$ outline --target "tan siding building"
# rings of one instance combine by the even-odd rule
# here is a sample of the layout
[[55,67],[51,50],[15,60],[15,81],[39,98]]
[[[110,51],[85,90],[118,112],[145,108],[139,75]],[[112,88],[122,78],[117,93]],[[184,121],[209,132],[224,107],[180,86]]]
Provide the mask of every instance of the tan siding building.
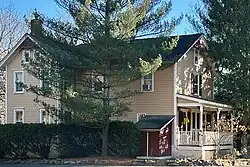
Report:
[[[214,141],[209,141],[211,137],[218,133],[214,130],[207,131],[207,122],[214,124],[216,123],[214,118],[220,119],[220,114],[231,110],[231,106],[213,102],[213,80],[212,67],[209,63],[209,58],[204,51],[207,47],[202,34],[193,34],[191,35],[185,35],[181,36],[177,46],[170,55],[163,55],[164,60],[173,62],[172,64],[163,70],[159,70],[153,74],[145,76],[129,85],[133,89],[142,91],[141,93],[130,98],[132,104],[131,106],[132,112],[127,112],[121,117],[115,118],[139,123],[147,118],[151,118],[170,117],[169,122],[164,122],[163,127],[153,128],[145,128],[151,132],[154,131],[158,132],[164,130],[169,131],[164,134],[171,134],[171,137],[168,136],[169,142],[166,146],[168,155],[176,157],[181,156],[195,156],[199,158],[208,159],[208,151],[215,151]],[[5,115],[6,123],[14,123],[18,122],[31,123],[38,123],[44,120],[41,111],[42,107],[37,105],[33,100],[37,95],[27,92],[18,84],[21,81],[28,85],[40,85],[40,81],[36,78],[28,74],[23,68],[21,64],[25,58],[24,50],[28,50],[32,51],[36,42],[29,34],[26,34],[11,51],[0,63],[0,67],[5,69],[7,73],[6,96],[6,111]],[[45,98],[45,101],[57,107],[60,104],[55,100]],[[232,149],[232,142],[229,139],[224,147],[226,150]],[[153,150],[147,146],[147,153]],[[48,118],[50,123],[53,122],[52,118]],[[188,120],[186,124],[184,127],[184,120]],[[147,133],[147,141],[149,140],[148,131]],[[228,138],[232,139],[231,133]]]

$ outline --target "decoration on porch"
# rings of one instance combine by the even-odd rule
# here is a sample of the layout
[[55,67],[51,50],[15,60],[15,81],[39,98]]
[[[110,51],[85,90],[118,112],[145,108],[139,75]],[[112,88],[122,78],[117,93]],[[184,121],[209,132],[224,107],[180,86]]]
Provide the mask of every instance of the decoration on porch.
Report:
[[186,116],[184,119],[184,124],[186,125],[190,122],[188,117]]

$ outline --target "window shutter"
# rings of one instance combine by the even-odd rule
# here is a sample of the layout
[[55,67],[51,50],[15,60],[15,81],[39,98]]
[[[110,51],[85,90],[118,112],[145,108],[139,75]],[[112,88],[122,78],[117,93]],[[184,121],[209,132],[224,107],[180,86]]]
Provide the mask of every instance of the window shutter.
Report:
[[202,96],[202,75],[199,75],[199,96]]
[[191,74],[191,93],[194,94],[195,93],[194,91],[195,77],[195,76],[192,72]]

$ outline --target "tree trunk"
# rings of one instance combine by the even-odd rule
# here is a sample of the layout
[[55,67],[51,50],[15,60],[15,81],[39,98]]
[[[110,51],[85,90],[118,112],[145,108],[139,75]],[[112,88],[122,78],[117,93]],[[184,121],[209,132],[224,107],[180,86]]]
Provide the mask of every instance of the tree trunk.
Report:
[[102,156],[107,156],[108,154],[108,137],[109,123],[107,123],[103,126],[102,131]]

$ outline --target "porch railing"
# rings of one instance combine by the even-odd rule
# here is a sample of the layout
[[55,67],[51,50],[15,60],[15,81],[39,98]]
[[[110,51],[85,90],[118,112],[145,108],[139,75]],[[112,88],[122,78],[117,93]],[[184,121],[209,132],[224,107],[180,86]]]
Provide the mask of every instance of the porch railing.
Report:
[[181,145],[199,145],[201,135],[200,137],[199,132],[198,130],[194,130],[192,131],[179,131],[178,136],[178,144]]
[[219,133],[211,131],[207,131],[202,133],[197,130],[193,130],[191,131],[179,131],[177,134],[178,145],[228,145],[228,144],[232,145],[233,143],[233,133],[229,132]]

